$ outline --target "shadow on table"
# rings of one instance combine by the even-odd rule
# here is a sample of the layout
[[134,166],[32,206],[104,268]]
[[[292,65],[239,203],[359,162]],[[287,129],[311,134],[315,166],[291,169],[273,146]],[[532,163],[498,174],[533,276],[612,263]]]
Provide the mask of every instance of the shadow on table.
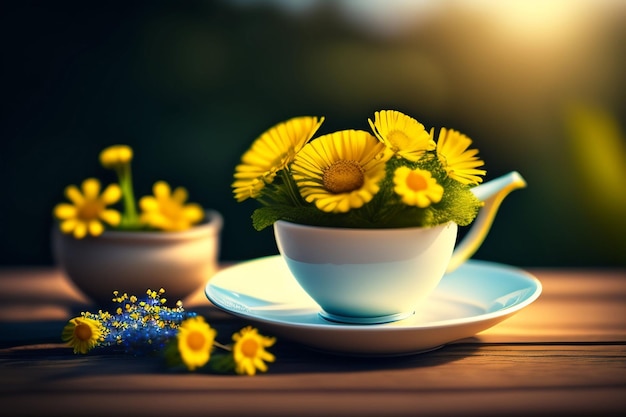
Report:
[[[34,359],[38,362],[53,366],[64,365],[69,374],[95,371],[99,374],[110,374],[135,372],[142,373],[163,373],[176,372],[166,367],[162,358],[147,356],[134,356],[130,353],[95,350],[86,355],[74,355],[71,349],[63,345],[61,339],[62,329],[68,321],[60,320],[0,322],[0,362],[13,363],[29,358],[24,367]],[[417,354],[389,357],[351,356],[319,351],[283,338],[278,338],[277,343],[268,350],[276,356],[276,362],[269,364],[269,374],[344,372],[351,372],[436,366],[462,359],[473,353],[480,345],[471,343],[450,344],[434,350]],[[231,335],[249,324],[244,320],[223,312],[211,306],[194,308],[193,311],[203,316],[218,333],[217,341],[226,344],[231,343]],[[270,335],[259,329],[262,334]],[[201,369],[198,373],[206,372]]]
[[296,373],[352,372],[380,370],[400,369],[437,366],[462,359],[475,352],[479,345],[468,343],[447,345],[427,352],[391,357],[365,356],[350,356],[316,351],[298,344],[284,341],[281,345],[276,345],[272,351],[276,356],[276,363],[271,365],[271,373],[275,374]]
[[[305,346],[285,340],[280,340],[270,350],[276,357],[276,362],[269,364],[268,374],[275,374],[349,372],[416,368],[437,366],[463,359],[477,350],[479,345],[470,343],[452,344],[424,353],[390,357],[355,357],[315,351]],[[186,370],[173,370],[166,367],[163,358],[156,356],[135,356],[129,353],[104,351],[93,351],[85,355],[74,355],[71,349],[58,342],[47,342],[0,349],[0,364],[13,364],[10,366],[49,366],[57,368],[62,365],[66,370],[65,376],[70,377],[80,374],[95,373],[99,375],[108,374],[152,373],[186,373]],[[208,371],[198,370],[196,374],[213,373]],[[62,376],[57,373],[56,377]]]

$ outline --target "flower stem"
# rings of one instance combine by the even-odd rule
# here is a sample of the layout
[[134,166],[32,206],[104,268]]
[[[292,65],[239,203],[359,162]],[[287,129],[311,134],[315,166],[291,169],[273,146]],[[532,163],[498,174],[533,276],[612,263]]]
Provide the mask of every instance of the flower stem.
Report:
[[224,345],[214,340],[213,345],[224,350],[228,351],[232,351],[232,347],[227,345]]
[[287,188],[287,192],[289,197],[293,204],[297,206],[301,205],[301,199],[299,191],[289,172],[285,168],[281,173],[284,182]]
[[122,195],[124,206],[124,211],[122,218],[121,225],[125,228],[138,228],[139,224],[133,187],[132,178],[132,174],[130,162],[119,167],[116,171],[118,176],[120,187],[122,191]]

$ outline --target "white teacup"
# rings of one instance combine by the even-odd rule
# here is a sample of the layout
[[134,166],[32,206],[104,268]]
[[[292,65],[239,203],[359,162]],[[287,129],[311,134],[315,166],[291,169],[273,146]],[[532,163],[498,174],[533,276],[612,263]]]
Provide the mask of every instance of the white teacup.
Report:
[[413,314],[416,304],[432,292],[444,275],[453,251],[457,234],[457,224],[451,223],[431,228],[372,229],[347,229],[306,226],[282,221],[275,223],[276,240],[280,252],[298,283],[322,307],[321,316],[333,321],[359,323],[378,323],[398,320]]
[[471,190],[484,204],[468,233],[455,249],[458,226],[452,222],[429,228],[359,229],[320,227],[297,224],[281,220],[274,223],[274,232],[279,251],[297,282],[321,308],[320,316],[332,321],[360,324],[374,324],[400,320],[413,314],[418,304],[432,293],[446,272],[450,272],[470,258],[486,237],[500,204],[506,195],[516,188],[524,187],[526,183],[516,171],[476,187]]

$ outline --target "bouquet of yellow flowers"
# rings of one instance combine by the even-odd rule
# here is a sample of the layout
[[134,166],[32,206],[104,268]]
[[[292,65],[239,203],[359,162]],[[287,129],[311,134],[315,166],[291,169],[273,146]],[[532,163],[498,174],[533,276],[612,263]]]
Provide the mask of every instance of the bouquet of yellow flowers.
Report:
[[368,119],[372,132],[361,130],[343,130],[313,138],[323,121],[323,117],[297,117],[278,124],[263,133],[243,155],[235,170],[232,186],[235,199],[239,202],[252,198],[263,205],[254,211],[252,217],[254,229],[261,230],[280,220],[318,226],[362,228],[429,227],[452,221],[462,226],[471,224],[482,204],[471,191],[472,187],[480,183],[486,171],[479,168],[485,163],[477,157],[478,150],[469,148],[473,141],[458,131],[441,128],[436,139],[434,129],[427,131],[423,124],[399,111],[385,110],[374,113],[374,120]]
[[[83,239],[86,235],[99,236],[104,232],[105,228],[130,231],[146,230],[179,231],[188,229],[204,219],[204,211],[200,205],[193,203],[187,203],[188,194],[185,188],[177,187],[173,192],[166,181],[156,181],[153,186],[153,196],[144,196],[139,201],[140,214],[137,209],[137,202],[134,196],[131,166],[134,151],[127,145],[113,145],[102,150],[100,154],[100,163],[105,168],[114,170],[119,182],[110,184],[101,192],[101,182],[95,178],[88,178],[83,181],[80,189],[74,185],[67,186],[64,193],[71,203],[58,203],[53,210],[54,217],[59,221],[60,230],[66,234],[71,234],[77,239]],[[120,202],[124,203],[122,212],[111,207]]]

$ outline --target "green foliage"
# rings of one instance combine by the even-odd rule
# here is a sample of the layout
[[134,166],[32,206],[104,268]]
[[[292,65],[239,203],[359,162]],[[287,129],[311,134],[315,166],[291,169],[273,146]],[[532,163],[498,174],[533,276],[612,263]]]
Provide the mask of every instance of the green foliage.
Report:
[[232,353],[214,353],[211,355],[211,359],[207,366],[211,371],[222,374],[231,373],[235,370],[236,364],[233,357]]
[[[450,178],[433,152],[428,152],[416,163],[397,158],[389,160],[386,167],[386,174],[380,185],[380,190],[369,203],[358,209],[354,209],[346,213],[327,213],[320,210],[312,203],[308,203],[301,198],[291,177],[285,172],[278,176],[273,183],[266,185],[259,200],[263,205],[252,213],[253,227],[259,231],[272,226],[278,219],[301,224],[331,227],[360,228],[430,227],[452,221],[461,226],[469,225],[475,218],[482,204],[471,191],[471,187]],[[428,170],[445,190],[441,201],[424,208],[405,205],[394,191],[393,176],[396,169],[401,165]]]

